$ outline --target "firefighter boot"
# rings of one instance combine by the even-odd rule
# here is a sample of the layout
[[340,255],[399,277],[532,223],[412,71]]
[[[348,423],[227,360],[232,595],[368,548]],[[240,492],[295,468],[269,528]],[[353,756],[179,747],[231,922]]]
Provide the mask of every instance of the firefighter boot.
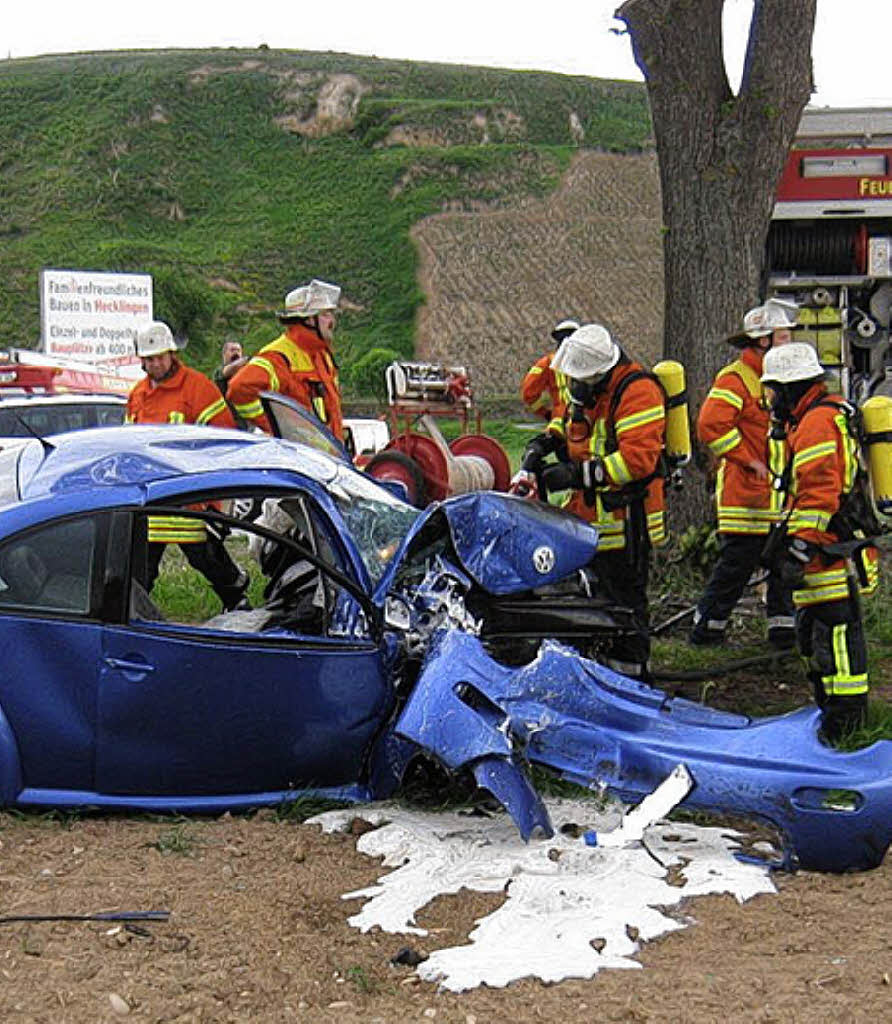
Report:
[[823,705],[820,734],[822,739],[829,744],[836,744],[839,740],[863,726],[867,710],[867,695],[860,695],[841,697],[837,696],[826,698]]
[[693,624],[688,637],[689,643],[695,646],[717,646],[723,644],[725,639],[725,629],[727,622],[719,622],[715,620],[711,620],[698,609],[694,613]]

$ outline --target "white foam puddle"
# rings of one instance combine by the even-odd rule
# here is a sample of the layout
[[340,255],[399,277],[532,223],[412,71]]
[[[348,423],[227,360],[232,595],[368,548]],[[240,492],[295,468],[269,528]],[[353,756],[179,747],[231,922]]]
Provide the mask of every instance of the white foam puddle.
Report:
[[[385,804],[359,806],[310,818],[326,831],[344,830],[357,816],[381,827],[359,836],[357,850],[382,859],[391,870],[369,888],[345,894],[343,899],[366,898],[366,903],[348,922],[363,931],[376,927],[388,932],[426,935],[415,923],[415,914],[438,895],[456,893],[463,888],[481,892],[507,892],[501,908],[476,922],[467,945],[437,950],[416,969],[421,977],[457,993],[483,984],[497,988],[528,975],[551,983],[568,978],[587,978],[604,968],[639,968],[633,957],[643,942],[686,926],[684,918],[665,912],[684,899],[712,893],[729,893],[742,902],[759,893],[776,892],[766,867],[735,860],[735,834],[726,829],[660,822],[644,827],[642,840],[601,846],[600,839],[621,824],[623,808],[616,804],[601,812],[591,800],[548,800],[547,806],[557,834],[550,840],[536,839],[524,845],[508,815],[475,816],[460,812],[430,813]],[[586,846],[579,830],[598,832],[599,846]]]

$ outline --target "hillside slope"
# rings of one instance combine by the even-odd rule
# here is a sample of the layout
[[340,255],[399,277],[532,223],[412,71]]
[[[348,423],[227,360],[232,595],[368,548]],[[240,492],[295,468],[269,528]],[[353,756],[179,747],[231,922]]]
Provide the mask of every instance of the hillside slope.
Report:
[[[272,314],[286,290],[314,275],[342,283],[346,304],[338,343],[347,384],[361,356],[377,346],[412,355],[419,306],[429,300],[419,323],[422,348],[438,353],[454,333],[439,326],[437,311],[452,303],[463,327],[457,352],[490,355],[487,337],[525,338],[531,355],[555,313],[602,314],[597,281],[627,260],[621,253],[611,255],[606,272],[602,256],[624,210],[639,218],[635,186],[625,195],[622,183],[594,187],[591,211],[586,200],[588,158],[576,164],[563,190],[554,194],[575,153],[586,150],[640,153],[648,148],[651,130],[642,86],[535,72],[514,72],[263,49],[108,53],[0,61],[0,345],[35,345],[39,335],[38,274],[42,267],[149,272],[155,277],[155,311],[189,339],[191,362],[210,368],[224,337],[241,337],[251,351],[277,330]],[[419,258],[410,236],[414,226],[421,253],[440,243],[446,256],[451,221],[426,217],[463,210],[462,231],[480,215],[479,232],[504,235],[512,250],[485,256],[500,272],[499,329],[466,312],[477,300],[473,281],[450,283],[430,269],[422,277],[434,289],[427,296],[418,285]],[[487,368],[480,379],[499,391],[512,385]],[[622,283],[608,289],[622,305],[634,285]],[[461,247],[485,254],[485,246],[465,237]],[[604,173],[613,181],[622,166],[614,161]],[[514,216],[528,228],[502,230]],[[639,196],[652,212],[653,192]],[[553,211],[536,205],[553,195]]]
[[563,318],[602,322],[613,330],[633,354],[652,362],[661,357],[663,292],[659,189],[656,161],[652,155],[620,155],[585,151],[578,154],[558,191],[551,196],[499,211],[439,215],[424,220],[412,231],[421,255],[421,278],[427,301],[420,313],[417,337],[418,353],[433,360],[464,362],[471,367],[480,392],[489,397],[515,395],[520,378],[532,362],[547,350],[550,329]]

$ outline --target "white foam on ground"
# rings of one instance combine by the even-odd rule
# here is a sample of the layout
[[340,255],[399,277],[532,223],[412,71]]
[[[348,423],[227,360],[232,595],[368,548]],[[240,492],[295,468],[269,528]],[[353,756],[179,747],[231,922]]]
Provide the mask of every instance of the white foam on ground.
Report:
[[[383,931],[423,936],[427,933],[414,922],[416,913],[438,895],[455,893],[463,888],[481,892],[507,892],[501,908],[477,921],[468,945],[438,950],[417,968],[418,975],[456,993],[484,984],[497,988],[528,975],[550,983],[573,977],[587,979],[603,968],[640,968],[633,958],[641,943],[687,925],[663,911],[684,899],[710,893],[729,893],[742,902],[757,894],[776,891],[765,866],[741,863],[733,857],[734,833],[724,829],[660,822],[645,829],[642,842],[618,847],[586,847],[580,829],[609,833],[621,823],[623,809],[618,804],[599,812],[592,800],[546,800],[556,834],[551,840],[535,839],[524,845],[508,815],[474,816],[459,812],[429,813],[388,804],[368,805],[330,812],[309,819],[329,831],[345,830],[357,816],[379,827],[358,837],[357,849],[393,869],[370,887],[343,895],[345,899],[364,898],[368,902],[348,922],[363,931],[379,926]],[[567,825],[576,826],[569,835],[560,831]],[[687,882],[677,885],[679,873]]]

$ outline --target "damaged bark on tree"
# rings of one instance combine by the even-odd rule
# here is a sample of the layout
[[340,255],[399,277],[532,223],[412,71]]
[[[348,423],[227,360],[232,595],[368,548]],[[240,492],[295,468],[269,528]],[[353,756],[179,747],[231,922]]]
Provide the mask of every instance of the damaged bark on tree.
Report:
[[[721,339],[739,327],[744,311],[761,301],[765,247],[777,182],[806,104],[813,90],[811,47],[817,0],[755,0],[740,89],[735,96],[727,77],[722,46],[722,16],[725,0],[627,0],[615,13],[628,29],[636,62],[644,76],[649,99],[660,171],[664,241],[665,318],[664,323],[664,355],[685,365],[692,416],[696,413],[717,369],[735,355]],[[706,511],[706,489],[688,486],[683,499],[682,518],[702,521]]]

